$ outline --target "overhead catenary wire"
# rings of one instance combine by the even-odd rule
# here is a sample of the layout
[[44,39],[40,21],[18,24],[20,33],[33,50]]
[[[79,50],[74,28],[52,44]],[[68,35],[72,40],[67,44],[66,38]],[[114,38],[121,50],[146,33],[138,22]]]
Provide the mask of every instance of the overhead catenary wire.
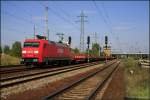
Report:
[[[24,31],[12,28],[8,27],[7,27],[7,31],[13,32],[11,31],[18,33],[18,32],[21,33],[19,32],[23,33]],[[6,31],[6,30],[2,30],[5,31]]]
[[24,21],[24,22],[32,24],[33,23],[29,20],[22,17],[19,17],[11,13],[6,11],[2,11],[3,13],[7,15],[17,19],[17,20]]
[[112,24],[111,20],[110,19],[109,15],[104,5],[104,3],[101,4],[105,15],[108,23],[108,25],[111,31],[111,33],[113,33]]
[[[25,9],[21,8],[22,11],[31,17],[31,22],[33,23],[32,17],[33,18],[32,14],[26,11]],[[14,4],[11,3],[12,6],[15,7],[19,9],[20,9],[20,7],[18,8],[18,5]]]
[[[110,29],[112,34],[110,35],[115,36],[116,35],[116,31],[115,33],[112,28],[112,23],[110,19],[109,15],[105,7],[103,1],[101,4],[105,15],[109,24]],[[123,52],[122,49],[120,40],[118,36],[114,37],[116,38],[116,41],[120,49],[120,52]]]
[[[109,16],[107,11],[104,6],[104,2],[102,5],[104,13],[106,17],[104,17],[101,10],[97,5],[95,1],[96,0],[93,1],[95,8],[96,8],[98,13],[103,19],[103,20],[107,26],[111,34],[109,34],[113,36],[115,35],[115,33],[112,28],[112,23]],[[120,52],[122,52],[122,47],[121,49],[120,41],[118,37],[119,36],[114,37],[116,38],[116,42],[118,45],[120,49]],[[113,34],[114,35],[112,35],[112,34]]]
[[[72,19],[74,16],[71,16],[71,14],[69,13],[63,7],[54,7],[57,6],[55,1],[51,1],[52,5],[53,5],[53,7],[51,6],[53,8],[53,10],[55,10],[56,13],[59,13],[64,18],[62,19],[61,17],[58,16],[60,19],[64,20],[67,23],[72,26],[72,27],[75,28],[76,30],[80,30],[80,28],[77,26],[77,24],[74,23],[74,22],[72,22]],[[65,33],[65,36],[66,34],[70,34],[70,33]],[[56,17],[57,15],[55,14]],[[66,21],[66,19],[68,20]],[[48,4],[48,3],[47,4]],[[44,5],[43,5],[44,6]],[[56,11],[57,11],[57,12]],[[65,20],[64,20],[65,19]]]
[[[33,13],[29,13],[26,8],[25,10],[23,7],[21,8],[22,12],[23,12],[30,17],[31,20],[30,21],[34,28],[35,26],[37,30],[37,28],[40,29],[38,28],[43,29],[44,29],[44,25],[43,27],[41,23],[40,25],[34,22],[33,19]],[[10,3],[12,4],[8,4],[14,7],[16,7],[16,9],[20,9],[19,5],[14,4]]]
[[[3,14],[10,16],[11,18],[14,18],[17,19],[17,21],[19,20],[19,21],[24,22],[27,24],[33,25],[32,22],[30,20],[28,20],[22,17],[17,16],[9,12],[6,11],[3,11]],[[8,30],[12,30],[13,31],[15,30],[16,33],[16,30],[18,30],[18,29],[9,28],[9,27],[7,27]],[[21,24],[22,26],[24,26],[24,24]],[[20,23],[19,23],[20,24]],[[20,32],[20,31],[19,32]],[[23,33],[24,33],[24,32]]]
[[[64,11],[62,7],[61,9],[58,10],[67,17],[71,17],[71,15],[65,11]],[[53,3],[54,6],[56,1],[50,1]],[[58,9],[58,8],[57,7],[57,9]]]
[[[26,32],[22,30],[14,29],[14,28],[7,27],[7,31],[10,31],[11,33],[25,33],[27,36],[32,34],[27,34],[27,33],[31,33],[31,32]],[[6,30],[2,30],[2,33],[4,31],[5,32]],[[22,36],[22,34],[20,34]],[[18,35],[19,35],[19,34]],[[25,38],[26,38],[26,37]]]
[[97,5],[95,0],[93,0],[94,5],[100,17],[102,17],[102,18],[104,22],[107,26],[110,32],[111,32],[111,30],[109,24],[103,15],[101,10]]
[[[67,19],[59,13],[55,11],[52,7],[48,6],[49,9],[51,13],[52,13],[56,16],[64,21],[69,24],[73,26],[75,29],[80,30],[76,25],[75,27],[75,24],[69,20]],[[45,7],[47,5],[45,5],[41,3],[40,2],[41,6]]]

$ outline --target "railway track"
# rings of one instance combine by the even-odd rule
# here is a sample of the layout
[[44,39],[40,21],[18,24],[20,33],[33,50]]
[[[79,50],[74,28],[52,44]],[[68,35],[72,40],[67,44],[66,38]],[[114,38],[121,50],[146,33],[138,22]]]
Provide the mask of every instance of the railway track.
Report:
[[83,64],[76,65],[70,66],[68,66],[60,68],[48,70],[40,72],[32,73],[23,75],[15,76],[16,77],[1,78],[0,82],[1,82],[0,88],[5,88],[13,86],[19,84],[27,82],[34,80],[37,80],[38,79],[47,77],[63,73],[75,70],[80,69],[87,67],[89,67],[93,65],[100,64],[97,62],[93,62],[95,63]]
[[[30,73],[38,72],[36,71],[43,69],[41,70],[45,70],[49,69],[47,70],[51,69],[54,70],[58,68],[58,66],[52,66],[50,65],[44,66],[40,68],[40,67],[26,68],[26,66],[21,65],[17,65],[16,68],[14,64],[13,67],[10,67],[6,68],[8,67],[2,68],[0,68],[1,79],[2,78],[3,80],[3,76],[5,78],[6,76],[6,78],[10,76],[11,77],[15,75],[16,77],[17,74],[21,74],[26,73],[24,74],[29,73],[31,72],[29,71],[33,71]],[[64,66],[61,66],[61,68],[64,67],[74,66],[78,66],[78,64],[74,65]],[[94,61],[93,63],[95,63]],[[82,65],[81,63],[80,65]]]
[[90,100],[95,98],[98,90],[99,92],[102,88],[107,82],[111,77],[115,71],[116,71],[118,67],[120,62],[116,62],[105,66],[105,67],[94,72],[87,75],[88,76],[83,77],[78,80],[77,80],[70,84],[57,90],[57,91],[52,92],[52,93],[44,98],[44,100]]
[[[15,73],[17,72],[11,73],[9,73],[1,74],[1,78],[0,81],[5,81],[13,79],[15,79],[19,78],[33,75],[40,74],[47,72],[57,71],[58,70],[64,69],[67,68],[65,69],[78,66],[82,66],[83,65],[83,66],[87,64],[88,63],[83,63],[85,64],[72,65],[64,66],[61,67],[55,66],[56,67],[52,66],[44,68],[38,68],[27,70],[22,71],[24,70],[21,71],[23,72],[19,72]],[[92,64],[96,64],[100,62],[92,62],[94,63],[89,63]]]
[[8,67],[4,66],[6,67],[2,66],[0,68],[0,74],[5,74],[17,72],[28,70],[30,69],[26,69],[26,67],[22,65],[9,65],[11,66],[6,66]]
[[[27,66],[21,65],[9,65],[7,66],[1,66],[0,69],[0,74],[2,75],[3,74],[7,74],[5,75],[9,74],[19,72],[27,71],[40,69],[40,67],[35,67],[27,68]],[[43,68],[55,68],[58,66],[54,66],[49,65],[41,67],[41,68],[45,67]],[[64,66],[63,66],[61,67],[66,67]],[[85,64],[86,64],[86,63],[85,62]],[[75,65],[76,67],[76,64]],[[77,65],[78,65],[78,64],[77,63]],[[70,66],[70,65],[69,64],[69,66]],[[72,65],[71,64],[71,66],[72,66]]]
[[18,64],[20,65],[0,65],[0,68],[4,69],[17,67],[22,66],[22,64]]

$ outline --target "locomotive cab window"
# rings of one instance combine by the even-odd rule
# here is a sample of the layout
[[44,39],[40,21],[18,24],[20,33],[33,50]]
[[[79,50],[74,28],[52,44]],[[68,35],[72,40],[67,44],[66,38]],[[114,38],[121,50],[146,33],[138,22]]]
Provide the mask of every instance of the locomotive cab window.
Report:
[[38,42],[25,42],[24,45],[24,47],[39,47],[40,43]]

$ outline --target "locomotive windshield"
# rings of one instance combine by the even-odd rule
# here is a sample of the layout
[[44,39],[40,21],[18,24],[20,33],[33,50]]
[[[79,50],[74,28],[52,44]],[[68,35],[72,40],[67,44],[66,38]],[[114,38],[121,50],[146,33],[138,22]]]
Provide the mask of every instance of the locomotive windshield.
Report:
[[40,43],[38,42],[25,42],[24,45],[24,47],[39,47]]

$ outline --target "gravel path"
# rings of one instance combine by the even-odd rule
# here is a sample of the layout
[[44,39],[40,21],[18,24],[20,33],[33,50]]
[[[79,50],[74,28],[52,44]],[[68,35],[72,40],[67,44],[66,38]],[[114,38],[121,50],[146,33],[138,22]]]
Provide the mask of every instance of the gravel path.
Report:
[[100,100],[124,100],[124,96],[125,90],[124,85],[125,87],[124,82],[124,75],[123,77],[124,70],[123,72],[124,69],[122,63],[121,63],[119,68],[118,71],[117,71],[112,79],[112,80],[104,93],[102,99]]

